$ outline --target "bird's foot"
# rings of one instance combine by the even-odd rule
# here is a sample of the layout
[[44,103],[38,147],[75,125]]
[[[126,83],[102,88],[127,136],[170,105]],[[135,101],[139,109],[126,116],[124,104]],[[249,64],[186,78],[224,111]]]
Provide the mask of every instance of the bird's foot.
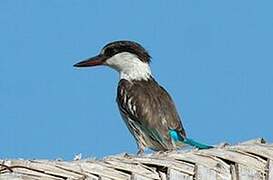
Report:
[[154,155],[159,156],[163,155],[163,156],[170,153],[175,151],[175,149],[169,149],[171,150],[161,151],[163,150],[155,152]]
[[165,151],[157,151],[153,153],[156,157],[157,156],[160,155],[158,156],[163,155],[165,154]]
[[144,154],[144,150],[143,149],[139,149],[137,153],[137,156],[143,156]]

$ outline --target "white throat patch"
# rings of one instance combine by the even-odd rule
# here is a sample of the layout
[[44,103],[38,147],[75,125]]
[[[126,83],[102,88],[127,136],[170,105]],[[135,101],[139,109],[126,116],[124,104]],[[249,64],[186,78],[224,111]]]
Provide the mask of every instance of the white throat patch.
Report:
[[121,52],[123,53],[119,53],[110,58],[106,60],[105,65],[109,66],[116,70],[120,73],[120,79],[125,79],[129,81],[134,80],[148,80],[152,74],[148,63],[145,63],[140,60],[139,59],[137,56],[131,53],[127,52]]

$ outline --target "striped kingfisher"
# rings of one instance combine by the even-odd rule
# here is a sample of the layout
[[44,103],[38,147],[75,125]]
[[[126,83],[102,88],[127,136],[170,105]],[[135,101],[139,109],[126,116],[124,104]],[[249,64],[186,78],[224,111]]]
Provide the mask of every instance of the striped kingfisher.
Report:
[[131,41],[116,41],[110,43],[103,47],[99,54],[96,56],[80,62],[74,65],[76,67],[87,67],[100,65],[104,65],[112,68],[119,72],[120,78],[117,90],[117,96],[116,100],[122,117],[131,134],[134,136],[138,147],[138,154],[142,154],[147,147],[155,151],[165,151],[174,150],[188,144],[199,149],[207,149],[213,147],[211,146],[205,145],[188,138],[187,137],[174,103],[168,92],[161,86],[157,83],[152,74],[150,67],[151,58],[147,51],[138,43]]

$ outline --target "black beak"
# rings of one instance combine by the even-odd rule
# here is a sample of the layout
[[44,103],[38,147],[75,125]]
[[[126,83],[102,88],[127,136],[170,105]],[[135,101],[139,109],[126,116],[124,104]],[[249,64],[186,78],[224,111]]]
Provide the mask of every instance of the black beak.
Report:
[[105,62],[106,58],[102,55],[101,54],[94,57],[88,59],[80,62],[73,65],[75,67],[88,67],[101,65]]

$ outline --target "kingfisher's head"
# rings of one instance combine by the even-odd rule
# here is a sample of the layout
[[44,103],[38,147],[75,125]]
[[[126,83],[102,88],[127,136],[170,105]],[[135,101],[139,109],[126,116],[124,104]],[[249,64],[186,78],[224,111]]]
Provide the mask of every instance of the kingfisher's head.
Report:
[[98,55],[88,59],[80,62],[74,65],[76,67],[88,67],[92,66],[105,65],[110,67],[116,70],[120,73],[120,78],[128,80],[148,80],[151,76],[151,71],[149,65],[151,57],[145,49],[139,44],[135,42],[131,41],[114,41],[104,46]]

